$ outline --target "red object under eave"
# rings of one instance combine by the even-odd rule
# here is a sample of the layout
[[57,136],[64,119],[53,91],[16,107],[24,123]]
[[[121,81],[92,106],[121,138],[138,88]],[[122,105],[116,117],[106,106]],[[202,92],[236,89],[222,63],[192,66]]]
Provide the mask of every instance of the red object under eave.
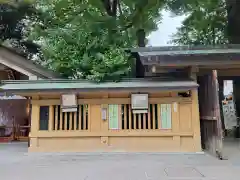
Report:
[[0,137],[0,143],[6,143],[11,142],[11,139],[7,137]]

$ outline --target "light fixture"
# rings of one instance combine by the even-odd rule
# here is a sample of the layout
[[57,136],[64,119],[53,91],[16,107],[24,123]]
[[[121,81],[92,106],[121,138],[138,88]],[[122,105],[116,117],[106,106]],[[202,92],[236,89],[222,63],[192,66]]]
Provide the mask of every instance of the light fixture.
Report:
[[156,71],[156,66],[152,66],[152,72],[155,73]]

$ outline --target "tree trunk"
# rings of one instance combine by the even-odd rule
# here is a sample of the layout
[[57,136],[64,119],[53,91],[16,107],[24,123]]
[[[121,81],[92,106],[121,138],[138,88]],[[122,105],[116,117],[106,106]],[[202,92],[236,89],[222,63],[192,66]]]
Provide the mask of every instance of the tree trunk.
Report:
[[[145,47],[145,33],[144,29],[140,29],[138,30],[137,30],[136,34],[137,38],[137,42],[139,47]],[[145,73],[145,69],[139,58],[137,58],[136,63],[136,77],[139,78],[143,78]]]
[[230,44],[240,44],[240,1],[238,0],[226,0],[227,17],[228,21],[228,29],[227,27],[228,33],[228,39]]
[[146,35],[144,29],[138,29],[136,33],[138,46],[141,47],[145,47],[146,43],[145,45],[145,41]]

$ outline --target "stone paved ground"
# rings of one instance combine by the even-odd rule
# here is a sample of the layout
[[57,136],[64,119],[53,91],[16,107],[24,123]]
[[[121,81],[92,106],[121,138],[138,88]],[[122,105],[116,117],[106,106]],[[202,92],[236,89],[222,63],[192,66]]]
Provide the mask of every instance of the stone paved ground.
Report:
[[233,159],[225,161],[220,161],[206,154],[184,154],[146,154],[123,153],[81,154],[77,153],[61,154],[27,153],[27,144],[0,144],[0,180],[72,180],[181,180],[240,180],[240,159]]

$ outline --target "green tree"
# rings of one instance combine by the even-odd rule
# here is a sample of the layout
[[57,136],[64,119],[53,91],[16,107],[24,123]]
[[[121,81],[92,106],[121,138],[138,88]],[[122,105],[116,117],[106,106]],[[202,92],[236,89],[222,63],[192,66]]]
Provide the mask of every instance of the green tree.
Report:
[[228,43],[227,35],[227,20],[225,7],[223,3],[221,2],[212,1],[203,5],[203,7],[199,6],[198,6],[194,9],[192,13],[189,14],[183,22],[182,27],[178,28],[177,32],[173,37],[173,41],[171,41],[175,44],[186,45],[205,45],[224,44]]
[[171,42],[175,44],[182,45],[205,45],[224,44],[228,43],[227,34],[227,13],[226,9],[225,2],[221,0],[202,0],[198,1],[193,1],[188,4],[180,4],[179,1],[172,1],[169,5],[173,12],[177,14],[181,14],[185,13],[187,16],[182,25],[177,31],[177,33],[173,35],[173,39]]
[[34,8],[29,2],[30,1],[20,1],[20,2],[1,0],[0,3],[0,15],[1,19],[0,34],[0,43],[13,48],[20,53],[24,55],[29,56],[30,59],[32,55],[38,53],[39,48],[40,47],[28,40],[27,36],[29,31],[28,26],[29,22],[35,17],[36,13],[36,12]]
[[84,1],[66,0],[57,0],[51,1],[43,0],[36,3],[37,10],[42,12],[36,24],[34,24],[35,29],[31,36],[32,39],[38,42],[41,46],[46,60],[41,63],[69,78],[82,78],[96,81],[113,80],[117,80],[122,77],[130,75],[131,65],[133,61],[129,59],[128,55],[124,49],[136,46],[137,42],[137,35],[143,29],[147,34],[156,29],[157,23],[160,19],[160,11],[163,6],[164,1],[160,0],[151,0],[147,1],[137,0],[124,0],[120,1],[116,0],[103,0],[99,1],[93,0]]
[[[240,44],[240,1],[238,0],[167,0],[167,8],[177,15],[184,14],[188,14],[188,18],[184,21],[183,25],[174,36],[173,42],[177,44],[219,44],[221,43]],[[208,40],[211,39],[211,41]]]

